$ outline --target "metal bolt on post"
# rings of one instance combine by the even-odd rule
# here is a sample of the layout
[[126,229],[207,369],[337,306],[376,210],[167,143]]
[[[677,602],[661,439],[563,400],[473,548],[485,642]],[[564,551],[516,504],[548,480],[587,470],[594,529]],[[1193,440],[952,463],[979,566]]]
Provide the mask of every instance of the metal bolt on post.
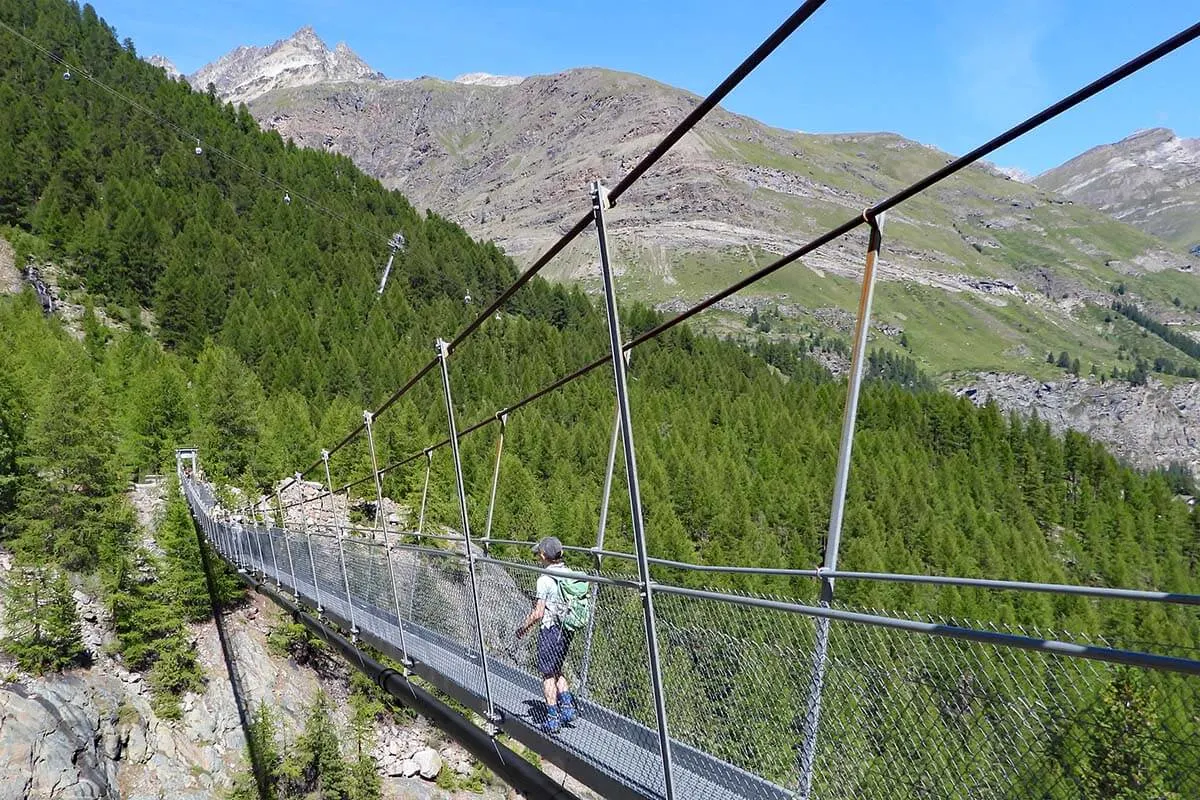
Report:
[[[881,248],[884,214],[867,219],[870,231],[852,351],[852,361],[841,433],[830,519],[823,563],[823,571],[836,571],[858,403],[863,374],[873,295],[877,258]],[[828,658],[830,622],[828,618],[817,618],[815,622],[814,658],[804,725],[805,735],[799,755],[799,799],[808,800],[812,793],[824,681]],[[827,608],[832,605],[834,594],[834,578],[822,577],[820,605]]]
[[466,549],[469,582],[479,650],[482,666],[487,709],[487,719],[491,726],[490,731],[494,736],[503,718],[496,709],[493,699],[490,673],[481,617],[476,572],[476,556],[472,547],[469,519],[459,447],[458,435],[448,370],[449,346],[445,340],[437,339],[436,346],[441,369],[451,449],[452,454],[464,541]]
[[328,450],[322,450],[321,457],[323,462],[326,480],[326,488],[330,495],[339,554],[339,558],[344,584],[348,614],[351,625],[351,638],[356,639],[359,632],[355,619],[353,602],[350,587],[344,549],[344,534],[343,527],[337,519],[336,514],[336,496],[333,495],[329,462],[330,454]]
[[609,203],[606,191],[598,180],[592,183],[593,214],[596,226],[604,287],[615,388],[618,404],[618,419],[621,430],[640,583],[642,590],[644,621],[650,673],[663,769],[666,800],[674,800],[675,792],[671,748],[657,638],[652,588],[646,547],[645,530],[631,420],[626,370],[615,291],[606,235],[604,212]]
[[393,591],[393,598],[402,656],[401,663],[406,675],[412,664],[407,648],[403,618],[401,613],[398,583],[396,577],[393,559],[393,548],[388,533],[387,516],[384,511],[382,485],[378,464],[373,429],[373,413],[365,410],[363,416],[368,441],[377,499],[376,516],[380,523],[384,542],[384,552]]

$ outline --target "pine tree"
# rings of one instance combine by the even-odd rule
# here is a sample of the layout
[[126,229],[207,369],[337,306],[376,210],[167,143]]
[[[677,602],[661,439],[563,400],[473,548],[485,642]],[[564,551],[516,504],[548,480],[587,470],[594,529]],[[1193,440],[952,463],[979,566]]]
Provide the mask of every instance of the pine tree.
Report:
[[19,481],[21,474],[20,462],[25,442],[25,425],[23,399],[3,360],[0,358],[0,539],[4,531],[5,520],[15,506]]
[[1072,765],[1084,796],[1101,800],[1172,800],[1178,796],[1169,790],[1162,779],[1166,762],[1163,744],[1157,736],[1156,691],[1139,671],[1129,669],[1118,673],[1102,693],[1094,716],[1084,738],[1082,760]]
[[282,771],[284,777],[285,794],[292,793],[311,794],[332,800],[345,800],[350,787],[350,773],[340,750],[339,735],[330,717],[329,697],[322,691],[318,691],[306,717],[304,729],[291,752],[284,760]]
[[69,582],[63,572],[45,567],[19,567],[11,572],[5,594],[5,624],[8,634],[3,641],[3,648],[16,658],[22,669],[40,674],[49,671],[58,671],[80,662],[85,654],[75,604]]

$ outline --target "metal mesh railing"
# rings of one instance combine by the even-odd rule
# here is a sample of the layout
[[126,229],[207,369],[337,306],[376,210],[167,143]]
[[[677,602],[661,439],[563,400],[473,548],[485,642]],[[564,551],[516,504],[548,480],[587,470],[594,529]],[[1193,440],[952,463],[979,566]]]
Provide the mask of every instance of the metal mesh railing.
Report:
[[[1179,646],[1155,648],[1195,667],[1173,672],[911,631],[802,613],[799,607],[745,595],[703,592],[655,584],[656,618],[678,796],[703,798],[803,796],[802,753],[809,738],[816,643],[822,624],[829,633],[810,798],[935,798],[1200,797],[1200,666],[1193,651]],[[528,612],[539,568],[475,555],[479,616],[472,606],[465,550],[397,544],[390,548],[363,535],[331,536],[228,523],[214,518],[212,495],[187,482],[187,496],[211,543],[230,561],[262,576],[349,628],[401,648],[400,623],[409,657],[482,699],[486,668],[495,704],[509,723],[537,727],[545,718],[533,636],[518,640],[514,630]],[[564,670],[580,700],[581,719],[554,739],[579,760],[610,771],[636,794],[663,797],[663,763],[659,750],[639,586],[628,574],[592,573],[593,601],[588,627],[575,635]],[[1075,638],[1059,632],[902,614],[950,632],[965,629],[1033,641],[1070,642]],[[1113,643],[1091,635],[1088,645],[1113,648]],[[868,610],[871,620],[899,619]]]

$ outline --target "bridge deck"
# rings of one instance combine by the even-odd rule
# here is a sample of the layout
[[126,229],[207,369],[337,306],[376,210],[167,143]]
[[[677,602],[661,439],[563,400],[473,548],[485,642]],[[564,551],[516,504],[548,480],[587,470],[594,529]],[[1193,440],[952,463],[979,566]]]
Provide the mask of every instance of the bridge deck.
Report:
[[[519,738],[549,759],[569,769],[563,760],[585,765],[606,778],[605,792],[622,791],[628,796],[658,798],[666,796],[657,733],[649,727],[580,697],[578,718],[553,738],[537,731],[543,707],[540,677],[507,663],[489,657],[488,664],[494,705],[503,711],[502,729],[515,735],[514,726],[522,727]],[[438,632],[406,618],[403,629],[409,657],[415,662],[414,670],[478,711],[486,706],[483,669],[479,653]],[[794,794],[744,770],[673,739],[672,748],[677,797],[700,800],[785,800]],[[352,578],[353,620],[364,639],[398,657],[400,637],[395,615],[358,595]],[[290,574],[252,556],[256,569],[315,609],[317,588],[298,577],[293,588]],[[324,614],[349,630],[351,615],[344,597],[322,591],[320,596]],[[194,509],[205,515],[212,502],[210,493],[191,483],[189,494]],[[713,725],[723,725],[722,719],[712,720]]]

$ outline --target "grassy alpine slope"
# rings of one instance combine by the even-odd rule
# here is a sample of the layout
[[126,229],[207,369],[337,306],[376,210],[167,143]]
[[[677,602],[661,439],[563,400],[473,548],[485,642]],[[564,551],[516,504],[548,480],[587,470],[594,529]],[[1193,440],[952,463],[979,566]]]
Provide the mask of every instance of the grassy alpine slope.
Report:
[[[1043,356],[1065,350],[1106,374],[1161,355],[1155,343],[1122,349],[1120,332],[1098,319],[1120,285],[1156,318],[1174,323],[1200,323],[1200,284],[1186,268],[1196,260],[1166,242],[1068,199],[981,166],[966,170],[888,215],[874,345],[899,350],[899,333],[907,333],[908,354],[934,375],[961,370],[998,370],[1048,377]],[[420,207],[436,208],[475,235],[497,240],[519,263],[530,263],[587,204],[586,181],[596,176],[615,181],[697,102],[696,96],[641,76],[598,69],[578,69],[503,86],[466,85],[428,78],[411,81],[355,81],[274,90],[249,103],[259,122],[305,146],[345,154],[388,186],[400,188]],[[625,295],[652,304],[683,304],[703,298],[943,165],[951,155],[892,134],[813,135],[776,129],[718,109],[627,194],[611,216],[613,246]],[[828,320],[830,309],[854,310],[864,242],[855,238],[826,248],[747,291],[735,311],[743,320],[752,310],[785,306],[788,325],[771,332],[775,338],[794,339],[796,326],[843,336]],[[549,267],[547,275],[599,291],[594,241],[585,237]]]

